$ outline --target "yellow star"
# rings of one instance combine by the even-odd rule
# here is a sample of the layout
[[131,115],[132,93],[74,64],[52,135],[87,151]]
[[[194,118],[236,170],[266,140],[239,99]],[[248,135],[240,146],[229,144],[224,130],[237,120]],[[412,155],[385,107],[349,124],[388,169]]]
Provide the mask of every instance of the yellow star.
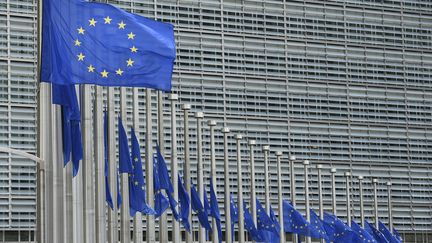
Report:
[[75,46],[81,46],[81,42],[77,39],[76,41],[75,39]]
[[138,183],[136,180],[134,183],[137,187]]
[[122,75],[124,71],[119,68],[120,69],[116,70],[116,74],[121,76]]
[[79,61],[83,61],[85,57],[81,52],[78,56],[77,54],[78,60]]
[[97,22],[94,18],[93,18],[89,20],[89,25],[95,27]]
[[126,24],[122,21],[119,23],[118,24],[119,27],[117,28],[121,29],[125,29]]
[[95,69],[90,63],[90,66],[88,68],[88,72],[92,72],[92,74],[95,70]]
[[77,28],[79,34],[83,34],[83,36],[85,31],[81,26],[78,30]]
[[134,61],[130,58],[127,60],[127,66],[133,66]]
[[134,32],[132,32],[128,34],[128,39],[132,39],[133,40],[135,36],[136,35],[132,33]]
[[108,16],[105,18],[104,17],[105,24],[111,24],[112,19]]
[[101,72],[102,77],[104,78],[108,78],[108,74],[110,73],[105,70],[102,71],[104,72]]
[[134,46],[131,48],[130,47],[131,52],[136,53],[138,49]]

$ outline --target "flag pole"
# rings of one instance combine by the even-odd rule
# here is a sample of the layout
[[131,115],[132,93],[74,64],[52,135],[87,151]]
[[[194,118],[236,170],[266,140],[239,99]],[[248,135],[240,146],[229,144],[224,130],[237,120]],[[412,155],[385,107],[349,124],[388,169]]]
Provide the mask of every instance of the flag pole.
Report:
[[[304,166],[304,175],[305,193],[305,202],[306,218],[309,223],[310,221],[311,216],[310,214],[309,189],[308,171],[310,163],[309,160],[304,160],[303,164]],[[306,237],[306,241],[307,243],[311,243],[311,237]]]
[[114,207],[112,210],[108,210],[108,243],[118,243],[118,222],[117,193],[117,179],[118,177],[117,172],[116,153],[116,148],[115,125],[115,91],[113,87],[108,87],[107,99],[108,107],[108,141],[109,173],[110,188],[110,192],[113,194],[112,199]]
[[[174,192],[173,193],[173,197],[176,202],[178,202],[178,173],[177,150],[177,127],[176,102],[178,98],[177,94],[170,94],[171,108],[171,176],[173,187]],[[179,223],[175,219],[173,215],[172,220],[172,239],[173,243],[180,243],[180,230]]]
[[281,161],[282,151],[278,151],[276,152],[277,162],[277,170],[278,190],[278,214],[280,226],[280,239],[279,243],[285,243],[285,236],[283,218],[283,199],[282,176]]
[[265,145],[261,147],[264,154],[264,163],[265,189],[265,207],[267,215],[270,215],[270,200],[269,181],[269,167],[268,160],[270,147],[269,145]]
[[352,227],[351,226],[351,207],[350,202],[351,204],[350,193],[350,181],[349,181],[351,174],[350,172],[345,172],[346,184],[346,204],[347,216],[347,220],[348,226]]
[[[64,241],[65,236],[64,232],[65,232],[64,224],[66,219],[63,217],[64,211],[64,202],[63,200],[64,196],[63,183],[64,179],[63,172],[64,168],[61,162],[63,160],[62,129],[62,120],[61,107],[57,105],[53,105],[52,121],[53,127],[52,126],[53,132],[53,145],[52,147],[54,159],[52,162],[53,174],[52,178],[53,182],[53,213],[54,221],[53,219],[54,227],[51,229],[54,234],[54,241]],[[90,129],[86,132],[90,133]]]
[[[120,213],[120,243],[130,243],[130,223],[129,202],[129,186],[128,182],[129,178],[129,173],[121,173],[121,183],[122,203]],[[125,125],[127,120],[126,103],[127,103],[126,98],[126,88],[121,86],[120,91],[120,105],[121,117],[124,121]]]
[[336,180],[335,175],[337,171],[336,168],[331,168],[330,173],[331,171],[331,182],[332,200],[332,205],[333,213],[336,217],[337,215],[337,208],[336,191]]
[[103,120],[104,122],[103,113],[103,88],[100,86],[95,86],[94,113],[93,117],[94,133],[93,141],[94,145],[95,165],[96,165],[95,172],[95,180],[96,186],[95,191],[96,195],[95,214],[96,219],[95,226],[96,231],[95,234],[95,238],[96,242],[106,242],[106,217],[105,213],[106,209],[105,205],[105,174],[104,165],[105,167],[104,158],[104,135]]
[[256,201],[255,181],[255,177],[254,158],[254,146],[256,145],[256,141],[254,140],[249,140],[248,145],[249,143],[250,153],[250,179],[251,177],[250,185],[251,195],[250,197],[251,211],[253,219],[254,225],[257,226]]
[[237,153],[237,172],[238,194],[237,200],[238,212],[238,242],[240,243],[244,243],[245,241],[244,228],[244,218],[243,195],[242,177],[243,179],[242,169],[241,147],[241,145],[242,135],[238,134],[236,134],[235,139],[236,137]]
[[[142,221],[142,216],[141,212],[137,211],[135,214],[133,223],[134,227],[133,234],[133,242],[136,243],[142,243],[143,239],[143,235],[142,230],[143,230]],[[133,108],[132,106],[133,112],[133,127],[135,131],[139,131],[139,120],[138,99],[139,99],[138,95],[138,91],[137,87],[132,89],[133,95]],[[142,166],[140,169],[142,170]]]
[[358,176],[359,185],[359,189],[360,205],[360,211],[361,225],[364,229],[365,225],[365,221],[364,208],[363,189],[363,176]]
[[[217,188],[216,183],[216,168],[215,149],[215,144],[214,131],[216,124],[217,124],[215,120],[210,120],[208,121],[208,125],[210,128],[210,137],[211,165],[211,177],[212,183],[215,188],[215,191],[217,191],[216,188]],[[217,243],[218,241],[218,237],[216,220],[213,216],[212,221],[212,241],[213,243]]]
[[[197,126],[197,132],[196,130],[197,136],[197,180],[199,197],[201,202],[203,202],[204,198],[204,176],[203,169],[202,148],[202,121],[204,117],[204,116],[203,112],[196,112],[195,115]],[[206,233],[204,229],[205,228],[199,227],[199,232],[198,239],[199,243],[204,243],[206,240]]]
[[[190,163],[189,130],[189,112],[191,108],[191,104],[183,104],[182,106],[184,121],[184,166],[183,171],[184,175],[184,181],[186,190],[190,195],[191,187],[191,178],[190,167],[191,169]],[[186,243],[192,243],[193,241],[193,223],[192,216],[191,203],[187,206],[189,207],[189,211],[188,220],[191,226],[191,233],[185,231],[186,233]]]
[[388,201],[388,214],[389,222],[388,227],[389,225],[390,232],[393,232],[393,224],[392,207],[392,190],[391,188],[392,184],[391,182],[387,182],[386,185],[387,185]]
[[229,172],[230,170],[229,165],[229,161],[228,154],[229,156],[228,145],[228,134],[230,133],[230,129],[227,127],[223,127],[221,131],[223,133],[224,141],[224,193],[225,199],[224,197],[225,209],[224,208],[225,216],[225,242],[227,243],[231,243],[232,241],[232,236],[233,234],[231,226],[231,216],[230,195],[230,187]]
[[378,228],[378,206],[377,189],[378,179],[374,179],[372,180],[373,184],[374,200],[374,209],[375,223],[375,227]]
[[[323,165],[319,164],[317,166],[316,164],[317,171],[318,187],[318,191],[319,209],[319,216],[322,221],[324,218],[323,194],[322,191],[322,166]],[[322,243],[325,241],[322,239],[319,241]]]
[[[158,125],[158,140],[161,154],[164,155],[165,153],[164,129],[163,114],[163,95],[162,91],[158,91]],[[168,242],[168,238],[167,219],[167,215],[168,214],[164,213],[159,217],[159,242]],[[146,241],[149,242],[151,241]]]
[[[145,144],[146,154],[146,180],[147,198],[147,202],[151,208],[154,208],[154,194],[153,163],[152,140],[152,105],[151,107],[152,100],[152,96],[151,98],[152,93],[150,88],[146,88],[146,137],[145,141],[146,145]],[[146,220],[147,220],[146,239],[147,242],[155,242],[155,220],[154,215],[147,215]]]
[[[296,158],[294,155],[290,155],[289,157],[290,163],[290,186],[291,202],[293,207],[297,206],[296,205],[296,197],[295,174],[295,162]],[[297,235],[293,233],[292,236],[293,240],[293,243],[297,243],[298,241],[298,237]]]

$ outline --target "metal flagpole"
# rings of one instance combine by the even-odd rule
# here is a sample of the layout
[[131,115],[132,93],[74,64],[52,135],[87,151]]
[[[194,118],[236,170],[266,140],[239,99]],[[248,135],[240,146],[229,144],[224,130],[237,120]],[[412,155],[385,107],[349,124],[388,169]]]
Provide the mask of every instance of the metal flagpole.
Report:
[[229,170],[230,170],[229,166],[229,162],[228,153],[229,155],[228,146],[228,134],[230,131],[228,127],[224,127],[221,131],[222,131],[224,139],[224,194],[225,198],[224,199],[225,207],[224,212],[225,210],[225,242],[229,243],[232,242],[232,236],[233,234],[231,226],[231,221],[230,192]]
[[[199,197],[201,202],[203,202],[204,198],[204,178],[203,168],[202,147],[202,121],[205,115],[201,112],[196,112],[195,115],[196,120],[197,124],[197,132],[196,130],[197,136],[197,180]],[[205,228],[199,227],[199,233],[198,237],[199,243],[204,243],[206,240],[206,233],[204,229]]]
[[[296,157],[292,155],[290,157],[289,155],[290,165],[290,186],[291,202],[293,207],[297,206],[296,205],[296,196],[295,189],[296,191],[295,175],[295,168],[294,164],[296,159]],[[298,237],[296,234],[292,234],[293,239],[293,243],[297,243],[298,241]]]
[[[113,87],[108,87],[107,99],[108,107],[108,132],[107,130],[108,138],[108,147],[109,171],[110,191],[112,196],[112,200],[114,207],[112,210],[108,209],[108,243],[118,243],[118,219],[117,196],[117,172],[118,174],[116,159],[116,148],[115,125],[115,91]],[[80,241],[77,242],[81,243]]]
[[237,152],[237,171],[238,193],[237,203],[238,209],[238,242],[241,243],[245,243],[244,226],[244,217],[243,210],[244,212],[243,201],[243,191],[242,180],[243,176],[242,171],[241,146],[242,135],[238,134],[234,137],[236,138]]
[[250,201],[251,207],[251,211],[253,219],[255,226],[257,226],[256,201],[255,181],[254,154],[254,146],[256,145],[256,141],[254,140],[249,140],[248,145],[249,143],[250,151],[250,174],[251,182],[250,180],[251,192]]
[[350,202],[351,204],[350,187],[350,181],[349,181],[351,174],[350,172],[345,172],[346,184],[346,204],[347,216],[347,220],[348,226],[352,227],[351,226],[351,207]]
[[95,191],[96,195],[95,206],[95,213],[96,221],[95,227],[96,231],[95,234],[95,238],[96,242],[106,242],[106,217],[105,213],[106,209],[105,205],[105,174],[104,165],[105,167],[104,158],[104,138],[103,115],[103,88],[100,86],[95,86],[94,113],[93,117],[94,133],[93,139],[94,147],[95,163],[96,167],[95,172],[95,180],[96,186]]
[[377,189],[378,179],[374,179],[372,180],[373,184],[374,198],[374,209],[375,223],[375,227],[378,228],[378,206]]
[[[143,240],[143,236],[142,229],[143,231],[142,220],[142,216],[141,212],[137,211],[134,218],[134,222],[133,239],[134,243],[141,243]],[[139,97],[138,96],[138,88],[134,88],[132,89],[133,95],[133,108],[132,106],[133,112],[133,127],[135,131],[135,132],[139,132],[139,111],[138,106],[139,108],[138,101]]]
[[[152,93],[150,88],[146,88],[146,137],[145,142],[146,142],[145,146],[146,152],[146,180],[147,198],[147,202],[151,208],[154,208],[154,194],[153,163],[152,140],[152,109],[151,105],[152,101],[152,96],[151,98]],[[146,236],[146,242],[155,242],[155,219],[153,215],[147,215],[146,219],[147,223]]]
[[360,211],[361,225],[364,229],[365,225],[365,221],[364,208],[363,189],[363,176],[358,176],[359,185],[359,189],[360,205]]
[[391,182],[387,182],[386,185],[387,185],[388,199],[388,218],[389,218],[388,222],[389,222],[388,226],[390,230],[390,232],[393,232],[393,226],[392,209],[392,193],[391,188],[392,184]]
[[63,170],[64,185],[63,189],[64,193],[63,201],[64,199],[64,214],[65,220],[64,229],[65,233],[63,241],[65,243],[73,243],[73,237],[74,239],[73,230],[73,208],[72,179],[72,175],[73,171],[72,164],[70,161],[65,167]]
[[[211,160],[211,179],[214,187],[217,187],[216,186],[216,168],[215,149],[215,145],[214,130],[216,125],[216,121],[212,120],[208,120],[208,125],[210,128],[210,140]],[[212,241],[213,243],[217,243],[218,242],[218,238],[217,227],[215,218],[212,218]],[[217,191],[216,188],[215,188],[215,192]]]
[[285,243],[285,236],[283,220],[283,196],[282,179],[281,158],[282,154],[281,150],[276,152],[277,162],[277,170],[278,190],[278,214],[280,225],[280,243]]
[[[160,152],[161,152],[163,156],[165,153],[164,129],[163,114],[163,95],[162,91],[158,91],[158,130],[158,140],[160,148]],[[167,219],[167,215],[168,214],[164,213],[159,217],[159,242],[168,242],[168,238]],[[146,241],[149,242],[151,241]]]
[[265,207],[267,215],[270,215],[270,200],[269,181],[269,168],[268,161],[270,146],[266,145],[265,144],[262,148],[264,155],[264,165],[265,183]]
[[[306,218],[309,223],[310,221],[310,214],[309,195],[309,187],[308,172],[308,168],[310,164],[309,160],[304,160],[303,164],[304,166],[304,175],[305,193],[305,202]],[[311,237],[306,237],[306,241],[307,243],[311,243]]]
[[[323,194],[322,189],[322,166],[323,165],[319,164],[317,166],[316,164],[317,171],[318,187],[318,191],[319,209],[319,216],[322,221],[324,218]],[[322,239],[319,241],[323,243],[325,241]]]
[[[120,221],[120,243],[130,243],[130,224],[129,201],[129,183],[128,185],[129,173],[121,173],[121,183],[122,203],[120,213],[121,218]],[[121,86],[120,91],[120,103],[121,117],[126,125],[127,118],[126,105],[127,102],[126,99],[126,88]]]
[[[184,121],[184,166],[183,170],[184,176],[184,181],[186,190],[190,195],[191,188],[190,157],[189,136],[189,112],[191,108],[191,104],[183,104],[182,106]],[[186,232],[186,243],[192,243],[193,241],[193,228],[192,213],[191,206],[189,203],[189,211],[188,220],[191,226],[191,233]]]
[[337,208],[336,191],[336,180],[335,175],[337,171],[335,168],[331,168],[330,173],[331,171],[331,183],[332,199],[332,203],[333,213],[336,217],[337,215]]
[[[173,194],[174,199],[178,202],[178,172],[177,151],[177,129],[176,124],[177,126],[176,107],[176,100],[178,100],[178,96],[175,94],[170,94],[171,108],[171,151],[171,177],[174,191]],[[172,237],[173,243],[177,243],[180,242],[180,230],[179,223],[172,216]]]
[[54,235],[54,242],[63,241],[65,237],[64,230],[65,217],[63,217],[64,209],[63,192],[63,179],[64,181],[63,172],[64,168],[61,162],[63,159],[62,153],[63,155],[62,134],[62,122],[61,107],[56,105],[53,108],[52,118],[53,130],[53,143],[52,147],[54,159],[52,162],[53,174],[52,178],[53,182],[53,208],[52,208],[54,220],[53,221],[55,226],[51,229]]

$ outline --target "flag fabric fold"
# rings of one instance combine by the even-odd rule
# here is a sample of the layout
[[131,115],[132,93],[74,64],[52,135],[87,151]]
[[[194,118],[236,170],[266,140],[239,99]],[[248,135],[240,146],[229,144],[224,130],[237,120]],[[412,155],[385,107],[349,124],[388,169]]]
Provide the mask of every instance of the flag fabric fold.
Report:
[[213,183],[212,182],[212,178],[210,178],[210,212],[211,210],[210,216],[214,218],[216,222],[217,228],[218,237],[219,243],[223,242],[222,241],[222,236],[223,238],[222,232],[221,219],[220,212],[218,206],[217,197],[215,192]]
[[340,243],[351,242],[355,234],[352,229],[341,220],[334,215],[326,213],[324,213],[324,215],[323,226],[326,232],[327,236],[331,242]]
[[310,224],[301,214],[301,213],[296,210],[288,201],[284,200],[283,203],[283,210],[284,228],[285,232],[291,233],[295,233],[299,235],[308,236],[312,236],[311,234],[313,231]]
[[194,212],[197,213],[198,219],[202,227],[209,231],[211,231],[211,227],[208,219],[208,215],[206,210],[204,210],[204,207],[200,200],[198,193],[194,185],[191,180],[191,207]]
[[390,231],[385,225],[385,224],[380,221],[379,222],[379,231],[382,233],[389,243],[401,243]]
[[180,209],[179,216],[179,220],[186,230],[190,233],[191,231],[189,220],[190,204],[190,198],[184,185],[182,177],[178,174],[178,190],[179,188],[178,194]]
[[155,213],[155,218],[159,217],[167,210],[169,206],[169,202],[167,198],[162,194],[162,188],[159,181],[159,177],[158,162],[156,157],[154,157],[153,160],[153,172],[154,186],[154,190],[155,194],[154,199],[155,208],[154,208],[156,215]]
[[403,241],[403,240],[398,231],[394,228],[393,227],[393,232],[395,237],[396,237],[397,240],[402,243]]
[[311,237],[319,239],[323,239],[327,242],[329,243],[330,242],[329,237],[328,237],[322,221],[318,215],[311,209],[310,210],[310,214],[311,216],[310,221],[311,227],[310,227],[312,232],[310,233]]
[[371,235],[364,229],[360,226],[354,221],[351,222],[351,227],[354,233],[355,233],[352,239],[352,243],[377,243],[377,242],[372,235]]
[[277,243],[279,232],[276,227],[269,215],[267,215],[266,211],[258,199],[256,199],[257,211],[257,228],[266,242],[273,243]]
[[93,84],[109,86],[147,87],[167,91],[171,90],[171,80],[176,51],[173,25],[155,21],[141,16],[129,13],[112,5],[80,0],[45,0],[43,8],[42,39],[41,81],[62,85],[81,84]]
[[244,224],[245,228],[252,240],[256,241],[257,242],[264,242],[265,240],[260,232],[254,224],[252,215],[249,211],[249,210],[245,201],[243,201],[244,209]]
[[366,220],[365,221],[365,225],[364,229],[379,243],[389,243],[387,239],[386,239],[382,233]]
[[118,118],[118,126],[119,146],[119,172],[121,173],[125,173],[132,174],[133,172],[133,168],[129,151],[128,140],[127,135],[120,116]]
[[104,167],[105,187],[105,198],[107,203],[111,209],[114,209],[114,205],[112,199],[109,183],[109,163],[108,144],[108,134],[107,117],[107,113],[108,112],[104,111],[104,159]]
[[[232,240],[234,243],[234,237],[235,233],[234,228],[235,224],[239,222],[238,208],[233,198],[232,194],[230,194],[230,210],[231,224]],[[224,216],[227,217],[227,215]]]

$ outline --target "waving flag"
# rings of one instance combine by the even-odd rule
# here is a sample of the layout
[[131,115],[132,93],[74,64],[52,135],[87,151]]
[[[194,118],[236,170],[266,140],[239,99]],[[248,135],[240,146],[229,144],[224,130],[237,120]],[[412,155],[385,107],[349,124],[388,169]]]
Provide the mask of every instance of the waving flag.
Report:
[[388,241],[381,232],[380,232],[372,225],[366,220],[365,221],[365,230],[372,236],[373,236],[378,243],[389,243]]
[[275,228],[278,233],[276,235],[274,234],[271,235],[270,242],[280,242],[280,225],[274,211],[270,204],[270,218],[272,222],[275,226]]
[[252,239],[253,240],[257,242],[264,242],[265,240],[263,236],[260,231],[256,228],[254,222],[253,223],[253,218],[247,207],[245,200],[243,203],[244,207],[244,222],[246,231],[247,231]]
[[401,243],[401,241],[399,241],[381,221],[379,221],[379,231],[382,233],[389,243]]
[[178,186],[179,190],[178,194],[180,207],[179,219],[181,223],[189,233],[191,232],[189,220],[190,204],[190,199],[186,189],[183,182],[182,178],[179,174],[178,177]]
[[145,18],[141,16],[129,13],[111,5],[80,0],[45,0],[43,8],[43,27],[42,31],[43,41],[42,46],[41,81],[64,85],[79,84],[95,84],[109,86],[147,87],[168,91],[171,89],[171,79],[176,53],[173,26]]
[[121,173],[125,173],[132,174],[133,170],[129,151],[128,140],[120,115],[118,118],[118,126],[119,146],[119,172]]
[[162,194],[162,188],[159,181],[158,165],[158,161],[154,156],[153,161],[153,170],[154,188],[155,194],[154,198],[155,206],[155,213],[156,211],[155,217],[157,218],[161,216],[166,210],[169,206],[169,202],[167,198]]
[[328,237],[322,221],[318,215],[311,209],[310,208],[310,213],[311,217],[310,221],[311,227],[310,227],[312,232],[310,233],[312,238],[323,239],[327,242],[330,242],[329,237]]
[[236,205],[232,196],[232,194],[230,194],[230,209],[231,223],[232,241],[234,241],[234,227],[237,222],[238,224],[239,219],[238,210],[237,205]]
[[205,211],[203,205],[201,202],[197,191],[194,185],[191,180],[191,207],[193,211],[197,213],[199,221],[202,227],[209,231],[211,231],[211,227],[208,219],[208,215],[206,209]]
[[[207,215],[211,217],[211,209],[208,198],[206,189],[204,187],[203,195],[204,193],[203,198],[203,203],[204,211],[205,211]],[[206,231],[206,237],[208,240],[209,235],[210,234],[208,234],[210,230],[208,231]]]
[[372,235],[369,234],[366,230],[361,227],[354,221],[351,222],[351,227],[355,235],[353,236],[352,243],[377,243],[377,242]]
[[340,243],[351,242],[354,235],[355,234],[352,229],[341,220],[334,215],[326,213],[324,213],[324,215],[323,226],[329,239],[331,242]]
[[211,211],[210,216],[214,218],[216,221],[218,237],[219,243],[223,242],[222,241],[222,232],[221,219],[220,212],[218,207],[217,198],[212,181],[212,178],[210,178],[210,209]]
[[109,164],[108,145],[108,136],[107,117],[107,113],[108,112],[104,111],[104,167],[105,187],[105,193],[106,191],[105,198],[107,203],[111,209],[114,209],[114,205],[112,199],[109,183]]
[[398,231],[394,228],[393,227],[394,236],[402,243],[403,241],[403,240]]
[[301,213],[296,210],[288,201],[284,200],[283,203],[283,210],[284,228],[285,232],[294,233],[305,236],[311,236],[311,235],[312,230],[310,224],[301,214]]
[[257,211],[257,227],[266,242],[275,243],[279,242],[278,240],[279,232],[277,229],[276,225],[272,220],[269,215],[267,215],[266,211],[258,199],[256,199]]

